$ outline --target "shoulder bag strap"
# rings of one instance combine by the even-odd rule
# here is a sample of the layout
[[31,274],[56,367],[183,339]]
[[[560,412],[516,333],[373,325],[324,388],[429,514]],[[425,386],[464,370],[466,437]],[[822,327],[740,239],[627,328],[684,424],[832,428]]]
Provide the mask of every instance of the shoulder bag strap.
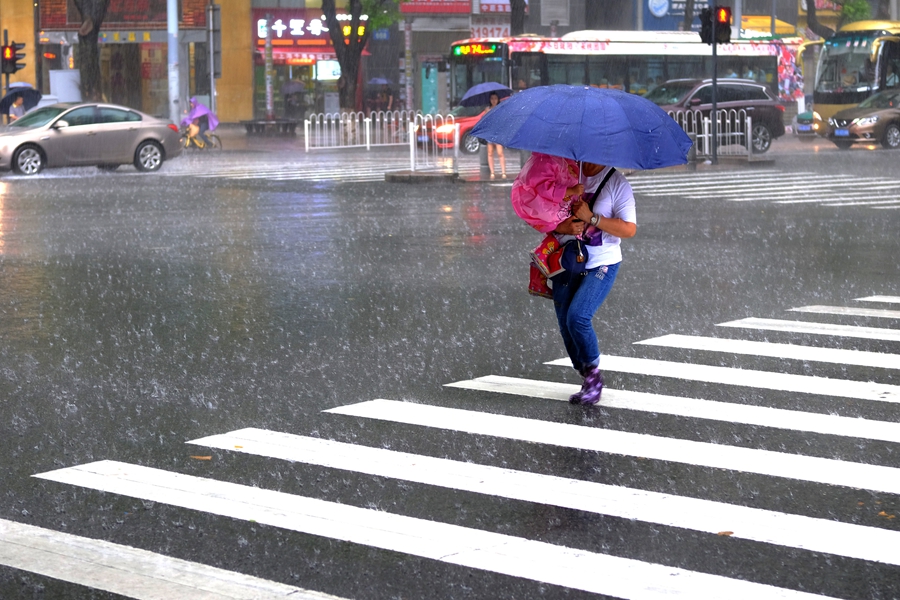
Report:
[[588,203],[590,209],[592,210],[595,202],[605,185],[616,170],[613,166],[608,172],[603,179],[595,191],[592,195]]

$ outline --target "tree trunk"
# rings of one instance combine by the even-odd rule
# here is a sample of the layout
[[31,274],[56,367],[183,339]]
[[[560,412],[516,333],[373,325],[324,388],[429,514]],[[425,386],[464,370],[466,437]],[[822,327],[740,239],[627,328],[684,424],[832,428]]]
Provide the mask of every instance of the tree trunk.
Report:
[[807,8],[807,26],[812,32],[824,39],[827,39],[834,35],[835,31],[828,27],[819,23],[816,15],[815,0],[806,0]]
[[692,31],[692,24],[694,17],[693,11],[694,5],[694,0],[686,0],[685,5],[685,9],[682,31]]
[[79,31],[78,57],[82,98],[86,101],[103,101],[102,93],[100,65],[100,56],[98,40],[101,26],[105,18],[110,0],[73,0],[82,18],[82,25]]
[[322,9],[334,48],[336,56],[341,68],[341,76],[338,83],[341,109],[347,111],[357,111],[357,86],[361,55],[370,35],[370,28],[367,23],[362,36],[358,35],[360,25],[363,23],[360,18],[363,13],[362,0],[349,0],[347,10],[351,18],[349,22],[350,35],[345,36],[343,30],[343,24],[337,20],[335,0],[322,0]]
[[525,0],[510,0],[510,16],[511,20],[510,25],[510,34],[514,36],[519,35],[525,32],[525,14],[526,4]]

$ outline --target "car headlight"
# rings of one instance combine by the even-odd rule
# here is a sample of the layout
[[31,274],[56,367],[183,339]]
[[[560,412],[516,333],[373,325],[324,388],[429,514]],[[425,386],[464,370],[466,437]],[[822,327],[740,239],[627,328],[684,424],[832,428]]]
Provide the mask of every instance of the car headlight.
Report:
[[437,133],[444,134],[448,134],[453,132],[455,128],[455,124],[443,124],[445,125],[438,126],[435,130]]
[[814,111],[813,114],[813,119],[817,121],[822,121],[822,118],[820,114]]
[[879,116],[870,116],[872,117],[867,117],[855,119],[854,122],[856,125],[861,126],[871,125],[879,121]]
[[829,118],[828,122],[830,126],[835,126],[836,124],[833,118]]

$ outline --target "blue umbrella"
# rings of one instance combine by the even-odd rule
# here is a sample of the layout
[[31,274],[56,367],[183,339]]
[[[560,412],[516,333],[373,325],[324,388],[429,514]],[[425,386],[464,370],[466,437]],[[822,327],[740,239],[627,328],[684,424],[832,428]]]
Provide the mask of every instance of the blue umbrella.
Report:
[[485,82],[471,87],[465,94],[460,101],[459,105],[469,107],[482,106],[487,106],[490,102],[490,96],[495,93],[502,99],[512,95],[512,89],[506,86],[495,82]]
[[585,86],[555,85],[530,88],[512,96],[487,113],[471,131],[471,135],[500,145],[605,165],[646,170],[686,163],[692,142],[675,120],[654,103],[642,97],[613,89],[604,89]]

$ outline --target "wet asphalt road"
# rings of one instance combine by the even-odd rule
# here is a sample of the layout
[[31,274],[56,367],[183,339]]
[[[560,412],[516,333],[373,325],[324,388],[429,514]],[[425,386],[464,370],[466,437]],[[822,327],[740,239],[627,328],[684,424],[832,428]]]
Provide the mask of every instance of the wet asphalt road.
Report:
[[[159,174],[70,170],[32,179],[0,176],[0,519],[101,539],[348,598],[598,598],[596,594],[98,491],[31,477],[50,470],[108,459],[300,495],[840,598],[900,598],[900,567],[714,535],[581,511],[186,445],[186,441],[247,426],[809,516],[900,532],[900,495],[799,481],[639,457],[580,450],[332,414],[323,410],[381,398],[591,427],[900,468],[900,444],[609,408],[578,408],[560,402],[444,387],[488,374],[577,384],[574,371],[545,363],[565,356],[549,301],[528,296],[526,254],[537,237],[512,214],[503,182],[417,185],[188,177],[184,165],[203,171],[222,166],[207,156],[176,160]],[[611,296],[596,318],[602,353],[899,385],[898,370],[633,345],[639,341],[670,333],[847,348],[900,355],[899,342],[716,328],[717,323],[750,317],[800,320],[899,329],[897,319],[840,315],[803,316],[786,312],[807,305],[850,306],[866,295],[900,296],[900,209],[689,198],[680,191],[667,195],[637,193],[638,236],[624,244],[625,261]],[[897,404],[617,372],[607,373],[608,388],[899,422]],[[732,172],[801,173],[832,175],[900,180],[896,152],[812,150],[777,153],[775,162]],[[3,566],[0,570],[0,599],[120,597]],[[281,158],[252,148],[225,154],[224,163],[249,165]],[[374,159],[352,152],[329,163],[335,171]],[[660,174],[634,174],[635,189]],[[697,182],[722,171],[700,169]]]

